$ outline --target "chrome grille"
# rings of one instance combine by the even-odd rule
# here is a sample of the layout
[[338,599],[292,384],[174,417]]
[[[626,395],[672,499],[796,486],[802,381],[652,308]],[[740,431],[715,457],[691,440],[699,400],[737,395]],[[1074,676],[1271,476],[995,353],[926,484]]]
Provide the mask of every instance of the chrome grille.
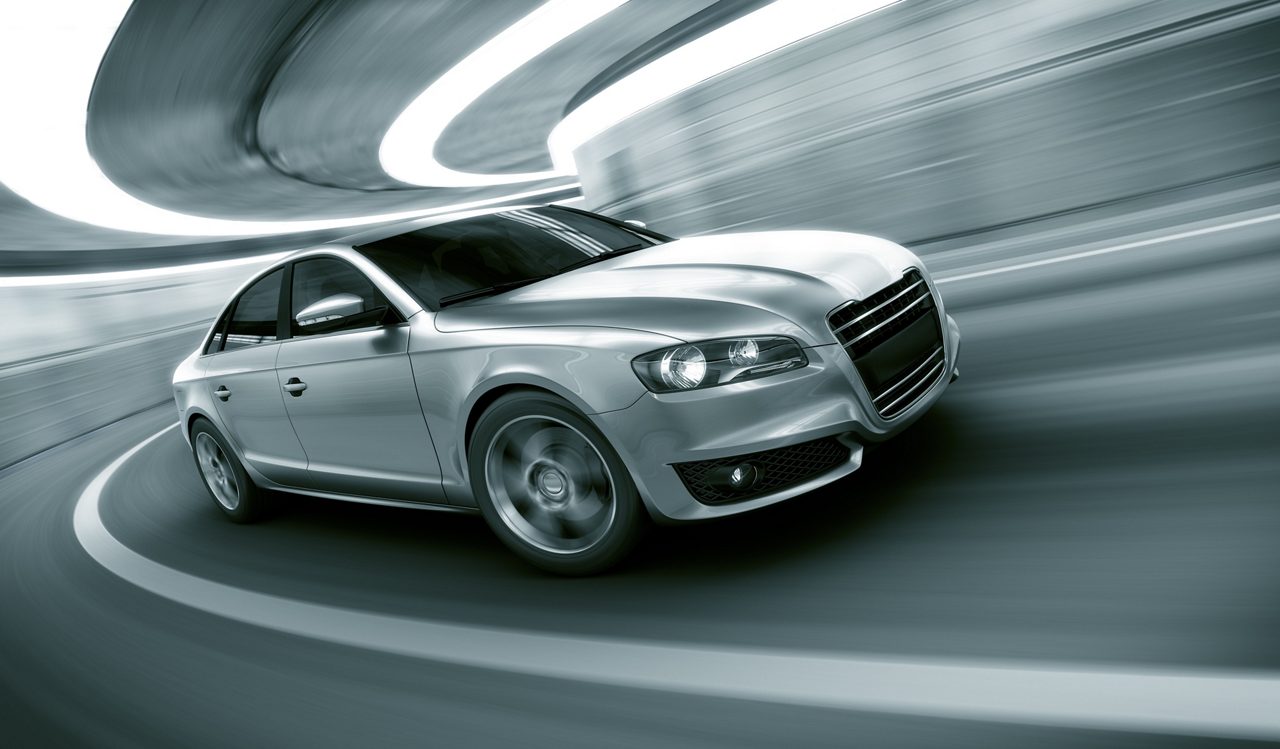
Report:
[[926,283],[918,270],[913,268],[908,270],[900,280],[862,300],[849,302],[830,313],[827,318],[832,332],[851,358],[870,394],[879,416],[891,418],[908,408],[935,383],[945,370],[945,357],[937,307]]

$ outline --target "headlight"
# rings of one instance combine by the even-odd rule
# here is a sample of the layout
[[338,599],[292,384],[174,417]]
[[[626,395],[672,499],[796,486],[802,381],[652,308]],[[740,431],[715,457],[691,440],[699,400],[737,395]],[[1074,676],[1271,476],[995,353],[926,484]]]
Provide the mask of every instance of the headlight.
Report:
[[633,370],[649,390],[660,393],[691,390],[744,381],[803,367],[809,363],[799,344],[789,338],[775,336],[713,340],[694,344],[684,344],[638,356],[632,362]]

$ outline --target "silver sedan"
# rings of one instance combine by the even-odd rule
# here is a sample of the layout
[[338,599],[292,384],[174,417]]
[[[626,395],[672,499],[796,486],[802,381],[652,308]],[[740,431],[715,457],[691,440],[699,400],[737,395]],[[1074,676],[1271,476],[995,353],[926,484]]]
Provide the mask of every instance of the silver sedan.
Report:
[[740,233],[673,239],[646,228],[566,207],[546,206],[403,224],[298,253],[259,273],[239,290],[173,379],[177,405],[198,469],[218,507],[235,522],[249,522],[269,511],[275,490],[351,501],[480,512],[504,544],[538,567],[565,574],[595,573],[616,563],[631,549],[650,521],[692,521],[748,511],[801,494],[857,470],[865,445],[900,432],[935,402],[955,375],[960,336],[918,257],[892,242],[867,236],[818,231]]

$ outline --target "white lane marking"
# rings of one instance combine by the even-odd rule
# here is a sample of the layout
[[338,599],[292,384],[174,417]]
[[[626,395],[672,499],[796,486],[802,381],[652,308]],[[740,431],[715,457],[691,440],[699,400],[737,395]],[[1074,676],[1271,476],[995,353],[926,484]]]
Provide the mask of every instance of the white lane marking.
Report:
[[1050,265],[1090,257],[1098,256],[1222,232],[1273,221],[1280,220],[1280,212],[1192,230],[1085,251],[1059,256],[944,277],[936,280],[938,284],[983,277]]
[[329,606],[240,589],[167,567],[133,552],[108,532],[100,516],[101,494],[113,475],[134,455],[178,425],[174,423],[134,446],[98,473],[78,498],[73,523],[79,543],[99,564],[130,583],[175,602],[219,616],[267,628],[339,644],[461,665],[618,686],[797,705],[1038,725],[1200,736],[1280,740],[1280,674],[1229,671],[1150,669],[1126,672],[1107,667],[986,661],[880,657],[762,648],[736,648],[559,634],[449,624]]

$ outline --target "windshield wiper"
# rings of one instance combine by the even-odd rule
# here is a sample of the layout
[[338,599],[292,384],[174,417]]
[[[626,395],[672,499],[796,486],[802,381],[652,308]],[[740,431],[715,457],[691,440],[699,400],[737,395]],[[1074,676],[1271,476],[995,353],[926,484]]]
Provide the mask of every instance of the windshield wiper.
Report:
[[550,275],[543,275],[522,279],[503,282],[489,286],[477,288],[445,296],[439,300],[438,305],[442,307],[471,299],[500,293],[511,290],[543,280],[550,277]]
[[616,249],[608,250],[596,255],[589,256],[561,268],[557,274],[563,273],[588,265],[625,254],[633,252],[653,246],[650,244],[635,244]]

